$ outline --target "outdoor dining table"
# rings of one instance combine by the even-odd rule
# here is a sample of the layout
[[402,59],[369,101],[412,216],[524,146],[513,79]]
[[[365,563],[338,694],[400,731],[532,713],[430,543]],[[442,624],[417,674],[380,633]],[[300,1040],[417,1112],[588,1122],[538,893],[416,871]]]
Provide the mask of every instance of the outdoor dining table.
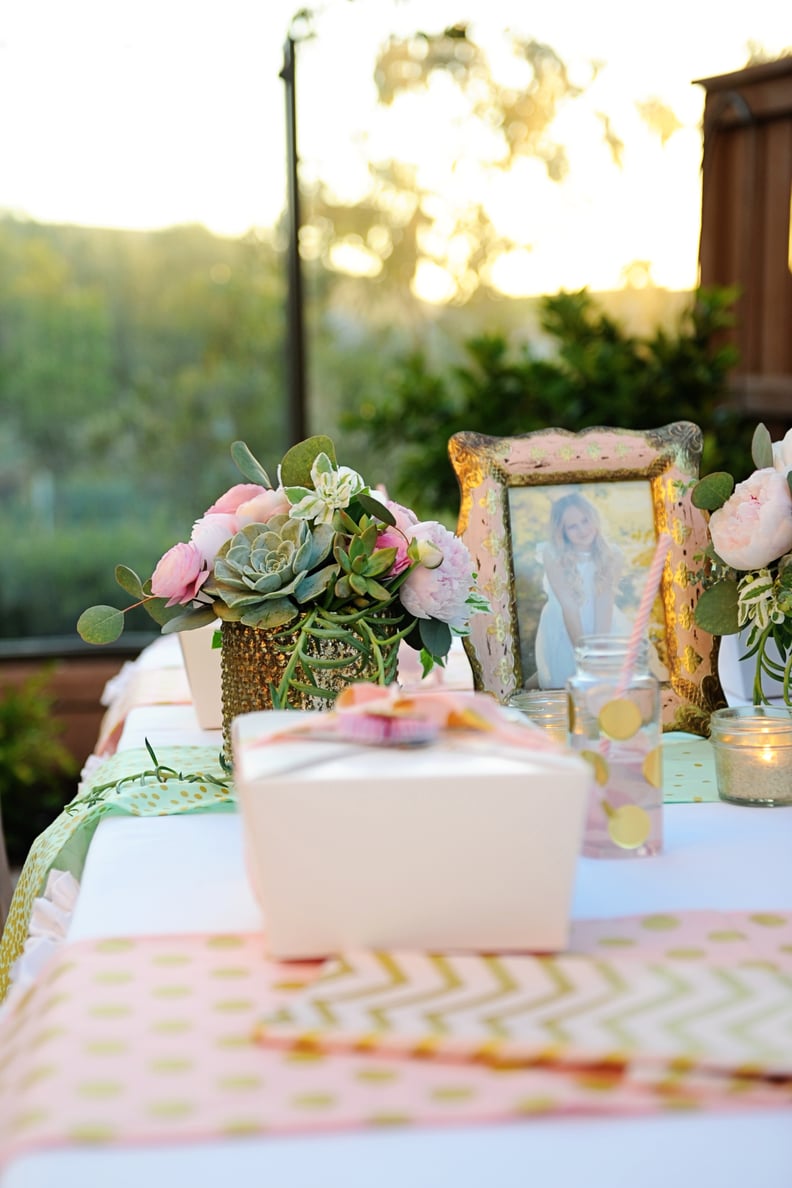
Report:
[[[27,1144],[16,1134],[2,1152],[1,1188],[69,1188],[90,1185],[209,1188],[221,1183],[394,1188],[471,1188],[533,1184],[565,1188],[617,1188],[716,1185],[720,1188],[788,1188],[792,1180],[792,1091],[788,1083],[763,1104],[746,1098],[712,1108],[602,1111],[584,1105],[557,1111],[528,1105],[521,1116],[485,1106],[456,1117],[449,1093],[447,1121],[435,1112],[364,1124],[399,1056],[326,1053],[307,1050],[280,1054],[261,1076],[297,1076],[308,1091],[319,1066],[332,1083],[333,1066],[353,1061],[359,1086],[356,1110],[337,1123],[322,1124],[322,1096],[316,1091],[304,1125],[240,1126],[238,1133],[191,1132],[162,1116],[155,1131],[63,1135],[63,1140]],[[242,818],[231,803],[219,812],[196,811],[159,815],[105,815],[99,821],[81,871],[79,892],[60,953],[72,957],[65,981],[99,953],[142,943],[173,963],[203,938],[233,954],[234,943],[256,946],[267,925],[249,879]],[[664,852],[650,859],[608,861],[580,858],[574,894],[572,922],[652,921],[656,930],[673,930],[677,918],[731,920],[736,935],[742,925],[786,937],[786,951],[792,953],[792,810],[737,807],[721,802],[709,792],[698,801],[666,802]],[[173,747],[220,748],[220,732],[201,730],[180,682],[179,652],[158,642],[133,667],[132,676],[148,675],[131,698],[129,678],[109,709],[103,745],[119,755],[150,745],[155,752]],[[111,1093],[121,1065],[107,1044],[105,1086]],[[123,1016],[104,1032],[122,1050],[129,1033]],[[208,1041],[199,1011],[190,1042],[196,1055]],[[0,1016],[0,1066],[8,1054],[7,1017]],[[73,1108],[53,1087],[47,1109]],[[702,781],[713,779],[711,766],[698,759]],[[309,962],[294,966],[297,981],[308,977]]]

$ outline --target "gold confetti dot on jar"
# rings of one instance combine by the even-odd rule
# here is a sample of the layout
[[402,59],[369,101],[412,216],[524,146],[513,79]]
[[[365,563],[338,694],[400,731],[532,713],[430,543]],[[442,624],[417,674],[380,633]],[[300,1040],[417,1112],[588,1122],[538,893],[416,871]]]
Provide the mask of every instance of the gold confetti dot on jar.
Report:
[[612,700],[603,705],[598,716],[599,729],[610,738],[617,741],[622,741],[632,738],[640,729],[642,722],[641,713],[634,701],[626,697],[620,697]]
[[567,695],[567,707],[568,727],[570,732],[574,733],[576,726],[576,714],[574,700],[569,692]]
[[597,784],[604,787],[607,783],[609,776],[609,768],[606,760],[600,753],[589,750],[584,750],[580,752],[581,757],[591,766]]
[[647,782],[656,788],[661,788],[663,783],[662,762],[662,750],[659,746],[649,751],[644,760],[642,766],[642,773]]
[[608,833],[612,841],[618,846],[624,849],[633,849],[642,845],[647,839],[651,831],[651,819],[645,810],[636,805],[623,805],[616,809],[611,809],[608,815]]

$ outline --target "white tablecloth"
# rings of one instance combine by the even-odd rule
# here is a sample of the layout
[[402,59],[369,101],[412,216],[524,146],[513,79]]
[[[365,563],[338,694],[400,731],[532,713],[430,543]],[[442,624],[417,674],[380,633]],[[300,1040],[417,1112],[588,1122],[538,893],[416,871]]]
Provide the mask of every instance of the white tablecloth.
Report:
[[[529,1183],[545,1188],[746,1188],[788,1188],[792,1182],[792,1110],[786,1112],[596,1120],[556,1119],[470,1127],[253,1139],[154,1149],[82,1149],[36,1153],[16,1159],[2,1178],[2,1188],[170,1187],[217,1188],[217,1184],[287,1185],[291,1188],[442,1188],[523,1187]],[[248,930],[259,927],[262,918],[245,876],[240,820],[235,814],[152,818],[105,818],[91,845],[70,933],[72,939],[109,935]],[[792,910],[792,810],[745,809],[718,803],[666,806],[666,852],[655,859],[615,861],[581,860],[573,908],[576,917],[616,916],[638,912],[703,908]],[[121,747],[180,742],[219,742],[219,736],[200,732],[188,706],[134,709],[126,723]]]

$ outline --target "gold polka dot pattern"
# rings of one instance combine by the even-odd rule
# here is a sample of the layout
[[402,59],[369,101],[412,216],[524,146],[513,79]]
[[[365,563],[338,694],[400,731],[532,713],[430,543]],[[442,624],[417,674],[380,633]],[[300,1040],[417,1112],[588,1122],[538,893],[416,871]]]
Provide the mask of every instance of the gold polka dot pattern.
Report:
[[[408,1037],[407,1051],[383,1050],[382,1037],[368,1026],[339,1045],[327,1041],[318,1030],[301,1042],[259,1030],[262,1017],[290,1019],[311,990],[322,967],[308,963],[278,964],[264,960],[260,934],[224,938],[188,936],[76,943],[51,960],[32,990],[12,996],[0,1025],[0,1144],[7,1152],[47,1145],[154,1142],[342,1127],[384,1127],[522,1117],[566,1111],[629,1112],[721,1107],[736,1095],[744,1105],[789,1106],[789,1085],[763,1078],[761,1063],[747,1061],[717,1077],[701,1071],[690,1056],[633,1064],[616,1037],[565,1068],[563,1040],[546,1043],[530,1061],[506,1058],[498,1042],[476,1043],[480,1059],[446,1058],[443,1033]],[[666,963],[678,980],[716,963],[754,989],[765,979],[792,974],[792,915],[769,910],[750,913],[667,913],[574,923],[571,948],[616,979],[638,964]],[[505,979],[514,958],[503,956],[486,967]],[[556,960],[554,978],[570,977],[569,967]],[[474,1001],[483,988],[471,982],[468,992]],[[494,1005],[484,997],[481,1010],[492,1013]],[[228,994],[239,985],[251,992]]]

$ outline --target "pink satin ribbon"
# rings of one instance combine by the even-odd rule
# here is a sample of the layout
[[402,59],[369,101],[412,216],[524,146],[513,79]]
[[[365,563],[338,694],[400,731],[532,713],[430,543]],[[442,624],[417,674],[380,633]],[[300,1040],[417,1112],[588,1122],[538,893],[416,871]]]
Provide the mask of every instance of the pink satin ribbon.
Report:
[[293,741],[297,738],[331,740],[386,746],[413,745],[435,741],[445,732],[486,735],[492,742],[537,752],[562,753],[563,747],[530,721],[513,721],[488,694],[437,689],[419,690],[407,693],[397,687],[361,682],[350,686],[340,693],[331,712],[318,714],[309,721],[301,721],[262,740],[262,745],[272,742]]

